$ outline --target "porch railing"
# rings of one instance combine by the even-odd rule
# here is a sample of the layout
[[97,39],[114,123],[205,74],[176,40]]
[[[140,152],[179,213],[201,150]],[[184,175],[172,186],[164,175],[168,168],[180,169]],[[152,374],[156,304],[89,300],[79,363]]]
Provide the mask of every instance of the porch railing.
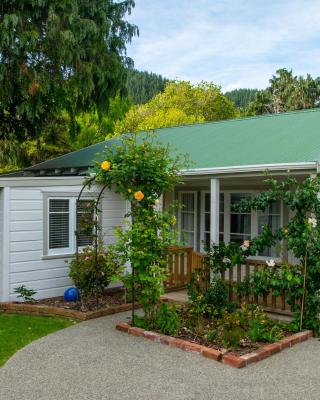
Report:
[[[186,287],[190,281],[193,272],[197,270],[204,272],[199,274],[199,284],[205,291],[208,287],[209,283],[209,275],[205,268],[204,261],[204,253],[195,252],[192,247],[175,246],[169,248],[168,260],[167,262],[169,277],[166,283],[167,290],[174,290]],[[251,272],[268,267],[263,265],[263,261],[257,260],[247,260],[246,265],[237,265],[233,268],[222,273],[222,277],[228,285],[229,293],[229,300],[240,303],[244,300],[249,303],[254,303],[263,306],[266,311],[280,314],[291,315],[291,309],[285,300],[285,295],[278,296],[274,296],[271,292],[267,295],[263,296],[248,295],[244,298],[240,298],[234,290],[234,284],[241,284],[249,276]],[[274,268],[279,268],[276,264]]]

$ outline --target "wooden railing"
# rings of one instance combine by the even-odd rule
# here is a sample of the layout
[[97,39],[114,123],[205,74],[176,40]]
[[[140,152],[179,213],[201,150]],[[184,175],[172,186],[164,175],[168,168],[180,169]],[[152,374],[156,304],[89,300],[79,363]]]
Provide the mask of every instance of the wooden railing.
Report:
[[[193,272],[204,270],[199,275],[199,285],[206,291],[209,285],[210,278],[209,274],[204,265],[204,253],[194,252],[192,247],[175,246],[169,248],[167,267],[168,265],[169,278],[165,285],[168,291],[186,287],[190,281]],[[282,314],[291,315],[291,311],[290,307],[285,300],[285,295],[275,297],[272,293],[265,296],[258,296],[248,295],[244,298],[239,298],[234,289],[234,284],[240,284],[249,276],[251,272],[268,267],[260,260],[247,260],[246,265],[238,265],[222,273],[222,277],[228,285],[229,291],[229,300],[240,303],[244,301],[261,305],[267,311]],[[276,264],[274,268],[279,267]]]
[[186,287],[190,280],[193,272],[192,267],[192,263],[193,247],[173,246],[169,248],[169,253],[167,257],[167,265],[169,277],[165,285],[167,289],[176,289]]
[[[253,295],[248,295],[244,298],[236,298],[237,296],[233,288],[235,283],[239,285],[247,278],[248,278],[251,272],[256,271],[263,269],[268,267],[263,260],[247,260],[246,265],[236,265],[233,269],[229,269],[222,274],[222,278],[225,280],[228,285],[229,289],[229,297],[230,301],[237,301],[239,304],[241,301],[245,301],[248,303],[252,303],[261,305],[267,311],[283,314],[291,315],[291,308],[286,302],[284,293],[280,296],[274,296],[271,291],[268,295],[261,296]],[[278,268],[280,264],[276,264],[273,268]]]

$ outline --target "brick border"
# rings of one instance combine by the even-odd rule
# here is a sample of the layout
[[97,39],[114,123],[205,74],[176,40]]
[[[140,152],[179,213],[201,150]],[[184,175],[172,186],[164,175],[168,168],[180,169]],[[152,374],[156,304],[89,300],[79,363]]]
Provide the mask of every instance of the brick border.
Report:
[[[107,308],[103,308],[98,310],[85,312],[71,309],[67,309],[60,307],[32,304],[21,303],[11,302],[0,302],[0,310],[4,311],[8,313],[18,313],[39,315],[50,316],[58,316],[75,319],[81,321],[83,321],[113,314],[131,310],[132,306],[132,303],[124,304]],[[140,308],[137,304],[135,308]]]
[[204,357],[215,360],[236,368],[242,368],[252,363],[260,361],[296,344],[304,341],[313,336],[312,331],[306,331],[297,333],[272,344],[266,344],[254,352],[239,356],[233,354],[224,349],[218,350],[204,346],[199,344],[151,331],[146,331],[142,328],[134,327],[125,322],[121,322],[116,325],[117,330],[128,333],[132,335],[149,339],[162,344],[174,347],[190,352],[201,355]]

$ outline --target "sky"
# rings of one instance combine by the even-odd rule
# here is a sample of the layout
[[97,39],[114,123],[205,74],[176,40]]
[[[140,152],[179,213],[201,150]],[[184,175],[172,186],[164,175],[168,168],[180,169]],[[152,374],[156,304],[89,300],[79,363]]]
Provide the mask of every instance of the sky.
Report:
[[128,47],[128,55],[134,60],[135,68],[154,72],[171,79],[187,80],[196,83],[202,80],[211,81],[221,86],[223,91],[239,88],[263,88],[268,85],[268,81],[278,68],[293,69],[294,75],[305,75],[309,73],[314,77],[320,76],[320,0],[142,0],[135,0],[136,5],[128,19],[139,27],[140,34]]

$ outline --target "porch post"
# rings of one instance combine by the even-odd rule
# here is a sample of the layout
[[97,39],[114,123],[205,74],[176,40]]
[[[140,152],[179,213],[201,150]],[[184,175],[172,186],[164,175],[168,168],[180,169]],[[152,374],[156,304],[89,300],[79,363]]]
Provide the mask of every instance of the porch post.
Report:
[[211,197],[210,210],[211,214],[210,225],[210,237],[211,243],[213,243],[217,245],[219,242],[219,206],[220,200],[219,202],[220,192],[220,180],[216,178],[212,178],[211,181]]

